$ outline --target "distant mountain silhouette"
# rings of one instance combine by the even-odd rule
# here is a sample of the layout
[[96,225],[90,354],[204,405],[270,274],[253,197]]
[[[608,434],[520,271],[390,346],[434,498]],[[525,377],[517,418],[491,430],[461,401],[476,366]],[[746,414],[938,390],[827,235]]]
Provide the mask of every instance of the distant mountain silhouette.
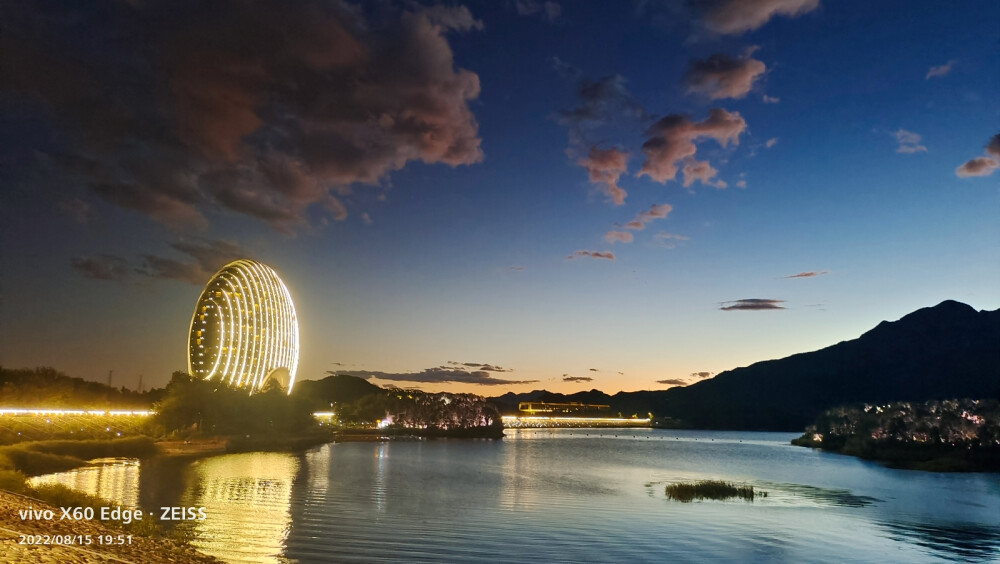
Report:
[[319,407],[329,408],[331,403],[344,403],[353,402],[367,395],[384,391],[380,387],[373,384],[364,379],[348,375],[332,375],[319,380],[304,380],[296,382],[293,388],[293,396],[306,399]]
[[883,322],[858,338],[815,351],[730,370],[693,385],[661,391],[622,392],[611,396],[595,390],[568,395],[537,391],[522,395],[507,394],[493,400],[506,409],[515,408],[520,396],[532,396],[531,401],[574,401],[608,404],[625,415],[652,413],[681,420],[684,425],[695,428],[798,431],[812,422],[823,410],[840,405],[861,402],[920,401],[951,398],[1000,398],[1000,311],[977,311],[968,305],[949,300],[932,307],[920,309],[894,322]]

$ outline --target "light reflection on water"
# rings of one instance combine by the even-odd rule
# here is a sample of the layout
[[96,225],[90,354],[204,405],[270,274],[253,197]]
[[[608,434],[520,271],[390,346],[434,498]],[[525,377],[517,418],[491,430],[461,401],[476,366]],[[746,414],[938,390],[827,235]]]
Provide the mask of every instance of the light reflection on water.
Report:
[[133,508],[138,506],[140,463],[133,459],[105,459],[93,461],[98,465],[86,467],[71,471],[29,478],[28,483],[33,487],[45,484],[59,484],[112,502],[121,506]]
[[291,524],[290,508],[293,484],[299,465],[298,456],[284,453],[247,453],[212,457],[196,461],[191,465],[187,478],[188,487],[181,498],[180,505],[188,507],[204,507],[208,517],[204,520],[187,521],[182,524],[193,532],[192,544],[203,552],[229,562],[278,562]]
[[[533,429],[509,431],[503,441],[453,440],[329,444],[300,455],[258,453],[216,456],[175,468],[163,461],[143,464],[141,503],[167,503],[208,507],[209,519],[192,525],[197,546],[228,561],[356,562],[551,561],[557,562],[672,561],[794,562],[1000,560],[1000,475],[923,473],[888,469],[869,462],[787,445],[793,434],[642,430]],[[750,484],[769,495],[751,502],[672,502],[663,495],[667,483],[714,478]],[[185,485],[174,493],[166,486],[173,478]],[[148,491],[164,489],[168,498],[153,498]]]

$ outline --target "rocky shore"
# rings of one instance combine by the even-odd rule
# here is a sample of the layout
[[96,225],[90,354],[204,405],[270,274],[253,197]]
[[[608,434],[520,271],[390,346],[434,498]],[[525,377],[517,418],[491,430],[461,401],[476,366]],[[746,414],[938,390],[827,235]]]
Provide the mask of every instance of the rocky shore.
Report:
[[[98,563],[115,562],[154,563],[219,563],[217,559],[200,553],[190,546],[169,539],[132,536],[130,544],[112,545],[100,545],[97,538],[102,535],[110,535],[116,539],[124,532],[105,526],[99,521],[59,521],[60,512],[58,508],[37,500],[0,490],[0,562],[37,563]],[[57,535],[90,536],[93,542],[89,545],[31,545],[19,543],[21,535]],[[18,511],[27,509],[30,505],[35,510],[51,509],[55,515],[54,520],[21,520]]]

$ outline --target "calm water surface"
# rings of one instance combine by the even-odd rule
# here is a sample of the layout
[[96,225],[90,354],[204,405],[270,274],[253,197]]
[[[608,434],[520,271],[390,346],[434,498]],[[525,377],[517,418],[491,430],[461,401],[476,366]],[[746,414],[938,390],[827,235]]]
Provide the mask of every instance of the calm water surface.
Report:
[[[38,481],[57,481],[131,505],[137,503],[150,510],[161,505],[205,506],[209,517],[203,522],[185,523],[201,550],[232,562],[439,562],[443,561],[646,562],[879,562],[1000,561],[1000,474],[939,474],[887,469],[876,464],[788,445],[795,434],[656,430],[534,429],[508,431],[503,441],[456,440],[336,443],[301,454],[263,453],[224,455],[189,462],[174,460],[116,464],[41,477]],[[668,483],[709,478],[748,483],[769,494],[750,503],[741,501],[680,503],[666,499],[664,489]]]

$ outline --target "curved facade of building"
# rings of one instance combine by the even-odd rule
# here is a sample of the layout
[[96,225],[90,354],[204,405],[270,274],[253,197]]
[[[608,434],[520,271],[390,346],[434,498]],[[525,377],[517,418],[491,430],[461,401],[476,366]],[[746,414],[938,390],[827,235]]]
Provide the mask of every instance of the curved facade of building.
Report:
[[299,342],[297,319],[293,303],[287,288],[272,268],[253,260],[241,259],[227,264],[211,278],[198,300],[191,322],[188,345],[188,373],[209,380],[217,380],[231,386],[246,389],[251,393],[261,390],[269,379],[275,379],[291,392],[298,362]]

